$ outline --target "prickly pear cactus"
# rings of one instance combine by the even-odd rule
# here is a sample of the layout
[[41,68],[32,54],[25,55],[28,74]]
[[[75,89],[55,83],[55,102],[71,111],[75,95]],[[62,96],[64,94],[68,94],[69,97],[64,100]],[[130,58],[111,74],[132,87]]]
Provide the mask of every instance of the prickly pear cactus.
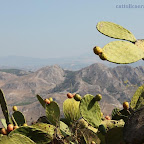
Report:
[[117,108],[113,109],[111,116],[112,114],[112,120],[118,120],[122,119],[126,122],[128,118],[128,117],[130,114],[129,110],[123,109],[121,110]]
[[73,99],[66,99],[63,104],[63,109],[64,115],[67,120],[67,121],[72,122],[78,120],[80,118],[80,114],[79,107],[80,102],[75,100],[76,99],[71,98]]
[[105,55],[108,61],[120,64],[126,64],[135,62],[143,58],[144,56],[144,50],[143,50],[139,48],[135,45],[129,42],[125,41],[115,41],[111,42],[107,44],[103,47],[103,52]]
[[10,136],[2,136],[0,140],[0,144],[37,144],[29,138],[23,135],[19,134],[14,134]]
[[22,126],[25,122],[26,124],[26,121],[24,115],[19,111],[15,111],[12,115],[14,119],[14,120],[18,126]]
[[135,44],[135,45],[144,51],[144,39],[140,39],[136,41]]
[[2,111],[4,116],[6,120],[6,122],[7,124],[11,122],[11,120],[9,116],[9,112],[7,107],[7,103],[6,102],[5,97],[1,89],[0,90],[0,102]]
[[41,105],[45,108],[46,105],[43,99],[38,95],[36,95],[37,98]]
[[63,135],[63,136],[67,137],[65,136],[71,136],[72,134],[68,126],[68,124],[67,126],[64,122],[60,121],[60,130]]
[[99,124],[100,126],[101,120],[101,112],[100,107],[97,101],[96,101],[94,96],[89,94],[88,94],[86,95],[82,98],[82,99],[80,103],[80,112],[83,118],[84,119],[92,126],[96,128],[98,128]]
[[58,104],[56,102],[52,101],[48,106],[47,104],[45,110],[46,108],[46,115],[49,122],[55,126],[59,126],[60,114],[60,110]]
[[121,119],[121,120],[116,121],[118,120],[105,120],[101,122],[103,123],[101,123],[105,128],[105,129],[107,132],[111,129],[118,127],[124,127],[125,122]]
[[136,39],[132,33],[126,29],[119,25],[111,22],[109,22],[102,21],[98,23],[96,27],[98,31],[105,35],[110,37],[112,38],[126,40],[133,42],[137,41],[136,40]]
[[43,131],[44,132],[49,134],[49,137],[52,141],[55,130],[56,127],[52,125],[44,123],[37,123],[31,126],[31,127],[39,129]]
[[144,85],[143,85],[139,87],[133,96],[131,100],[130,107],[134,110],[136,110],[144,106]]
[[9,133],[9,136],[14,136],[12,135],[17,133],[25,136],[28,137],[33,141],[38,144],[47,143],[51,142],[51,136],[47,133],[44,131],[37,128],[32,127],[28,126],[24,127],[20,127],[14,130]]

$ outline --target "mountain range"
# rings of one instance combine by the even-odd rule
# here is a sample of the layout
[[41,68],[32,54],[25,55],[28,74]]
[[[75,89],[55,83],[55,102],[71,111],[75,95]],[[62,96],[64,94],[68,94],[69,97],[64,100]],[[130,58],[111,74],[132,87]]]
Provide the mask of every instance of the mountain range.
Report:
[[60,106],[62,112],[62,104],[67,97],[67,92],[75,93],[79,93],[82,97],[86,94],[90,94],[95,95],[100,93],[103,97],[100,103],[101,109],[104,113],[106,115],[110,114],[113,108],[117,107],[121,108],[124,101],[129,101],[135,92],[138,87],[144,83],[144,67],[140,66],[136,67],[132,67],[128,65],[124,65],[115,67],[109,67],[103,64],[99,63],[95,63],[91,65],[76,71],[66,70],[57,65],[48,66],[41,68],[34,72],[30,71],[18,70],[6,69],[8,70],[0,70],[0,87],[3,91],[6,97],[7,102],[9,106],[10,113],[13,105],[17,105],[19,110],[23,112],[26,117],[28,122],[35,121],[39,118],[37,117],[44,115],[45,112],[41,105],[38,102],[36,98],[36,93],[43,97],[41,98],[53,97],[54,100],[57,101]]

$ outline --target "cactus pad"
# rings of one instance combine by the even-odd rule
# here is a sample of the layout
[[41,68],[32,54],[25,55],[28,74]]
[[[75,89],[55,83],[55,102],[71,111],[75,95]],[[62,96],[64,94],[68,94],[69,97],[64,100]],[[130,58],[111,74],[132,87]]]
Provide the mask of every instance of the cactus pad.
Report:
[[49,124],[43,123],[37,123],[31,126],[31,127],[39,129],[45,132],[46,134],[47,132],[52,140],[53,138],[54,133],[55,129],[55,126]]
[[137,46],[144,51],[144,39],[140,39],[136,41],[135,44]]
[[93,95],[88,94],[84,96],[80,103],[80,112],[83,118],[84,119],[92,126],[98,128],[99,124],[100,126],[101,120],[101,112],[100,107],[97,101],[95,101],[95,99]]
[[9,133],[10,137],[11,136],[16,133],[21,134],[28,137],[36,143],[38,144],[47,143],[51,142],[51,138],[49,134],[39,129],[28,126],[24,127],[21,127],[14,130]]
[[80,102],[75,100],[76,99],[71,98],[73,99],[66,99],[63,104],[63,110],[65,118],[70,122],[72,122],[79,119],[80,118],[80,114],[79,107]]
[[49,122],[55,126],[58,126],[59,124],[60,114],[60,110],[58,104],[56,102],[52,101],[50,104],[46,105],[46,115]]
[[144,107],[144,85],[143,85],[139,87],[133,96],[131,100],[130,107],[134,110],[141,108],[143,105]]
[[7,103],[6,102],[5,97],[1,89],[0,90],[0,102],[3,113],[6,120],[6,122],[7,124],[11,122],[11,120],[9,116],[9,112],[7,107]]
[[105,45],[103,49],[103,53],[104,53],[108,61],[120,64],[124,64],[131,63],[135,62],[143,58],[144,56],[144,52],[143,50],[139,48],[135,45],[129,42],[123,41],[114,41],[112,42],[111,42]]
[[19,111],[15,111],[12,116],[13,116],[14,119],[18,126],[22,126],[25,122],[26,124],[26,121],[24,115]]
[[71,133],[69,128],[64,122],[60,121],[60,130],[63,135],[64,136],[68,136],[69,135],[70,137]]
[[1,122],[5,129],[7,129],[7,124],[5,119],[1,119]]
[[126,40],[133,42],[137,41],[136,40],[136,39],[132,33],[126,29],[121,26],[111,22],[109,22],[102,21],[98,23],[96,27],[98,31],[105,35],[110,37],[112,38]]
[[0,144],[37,144],[29,138],[23,135],[19,134],[14,134],[10,136],[3,136],[0,140]]
[[45,104],[46,105],[43,99],[38,95],[36,95],[37,98],[41,105],[45,108]]

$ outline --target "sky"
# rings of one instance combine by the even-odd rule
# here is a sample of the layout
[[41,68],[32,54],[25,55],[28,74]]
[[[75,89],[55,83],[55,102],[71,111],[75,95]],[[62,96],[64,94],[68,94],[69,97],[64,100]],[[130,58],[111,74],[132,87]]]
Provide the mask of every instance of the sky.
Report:
[[[98,46],[102,47],[109,42],[114,40],[103,35],[96,30],[96,24],[100,21],[108,21],[116,23],[124,27],[129,30],[134,34],[137,39],[144,39],[144,4],[143,0],[88,0],[24,0],[0,0],[0,57],[9,56],[21,56],[37,58],[53,58],[72,57],[84,55],[93,53],[93,47],[97,45]],[[119,8],[123,5],[143,5],[143,8]]]

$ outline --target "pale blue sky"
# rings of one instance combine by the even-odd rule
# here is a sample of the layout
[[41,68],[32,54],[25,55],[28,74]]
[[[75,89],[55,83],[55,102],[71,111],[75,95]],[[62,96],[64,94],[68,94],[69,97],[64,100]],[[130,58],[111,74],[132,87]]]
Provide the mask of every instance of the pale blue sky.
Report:
[[134,34],[137,39],[144,38],[144,8],[116,8],[116,5],[127,4],[131,4],[144,5],[144,2],[141,0],[89,0],[0,0],[0,57],[5,56],[13,55],[20,56],[25,56],[39,58],[50,58],[76,56],[82,55],[88,53],[93,53],[92,49],[96,44],[102,47],[110,41],[114,40],[105,36],[101,34],[96,30],[96,26],[97,22],[102,21],[110,21],[119,24],[128,29]]

